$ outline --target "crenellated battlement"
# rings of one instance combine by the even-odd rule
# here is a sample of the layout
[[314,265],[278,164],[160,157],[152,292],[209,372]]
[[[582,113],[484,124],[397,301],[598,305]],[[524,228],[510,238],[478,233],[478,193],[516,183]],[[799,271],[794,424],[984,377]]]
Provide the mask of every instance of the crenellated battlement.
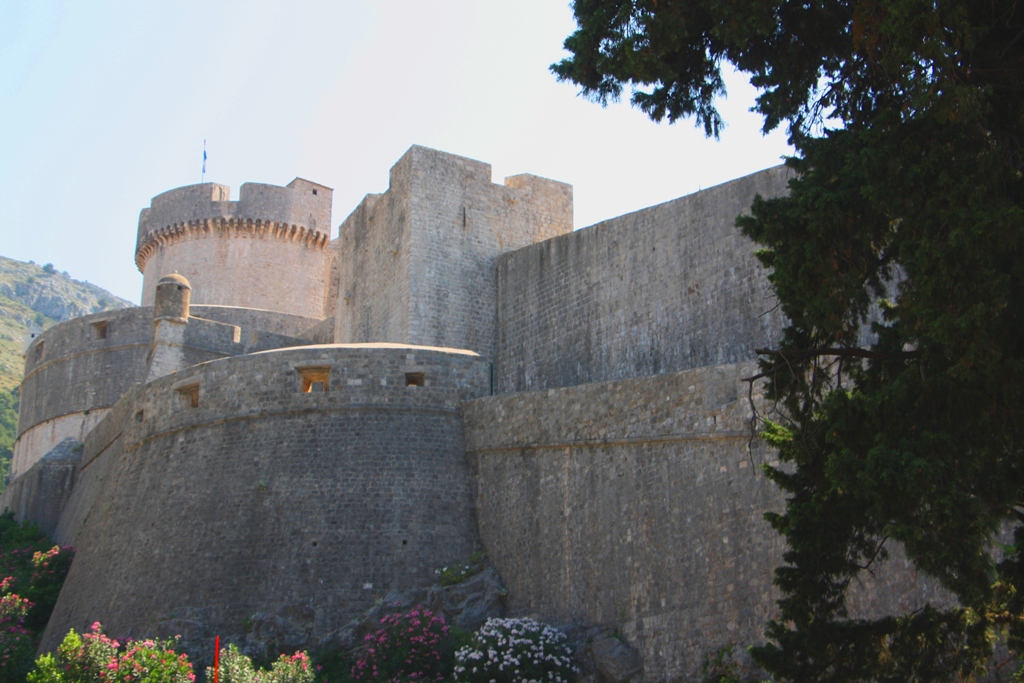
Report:
[[237,201],[231,201],[229,187],[213,183],[182,187],[157,195],[139,217],[135,263],[144,276],[142,301],[144,305],[152,304],[157,279],[168,273],[179,273],[197,286],[198,303],[263,308],[321,319],[324,315],[324,302],[332,259],[328,251],[331,229],[332,189],[297,177],[285,187],[256,183],[242,184]]
[[255,237],[299,241],[308,247],[322,249],[330,241],[332,189],[297,177],[285,187],[256,183],[246,183],[241,186],[238,201],[231,201],[229,186],[211,183],[180,187],[160,194],[153,198],[149,207],[142,210],[139,219],[135,260],[140,272],[145,272],[145,264],[154,251],[160,246],[184,239],[213,236],[234,237]]

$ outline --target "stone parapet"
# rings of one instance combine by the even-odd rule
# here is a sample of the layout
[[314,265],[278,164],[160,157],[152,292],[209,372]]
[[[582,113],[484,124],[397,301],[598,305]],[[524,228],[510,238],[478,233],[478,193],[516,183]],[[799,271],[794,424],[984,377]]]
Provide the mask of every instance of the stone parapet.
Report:
[[167,191],[153,198],[151,205],[140,213],[135,260],[141,273],[146,261],[157,244],[199,233],[247,231],[261,236],[292,241],[297,240],[321,247],[329,241],[333,189],[297,178],[285,187],[247,182],[240,187],[240,200],[230,201],[230,187],[213,183],[186,186]]

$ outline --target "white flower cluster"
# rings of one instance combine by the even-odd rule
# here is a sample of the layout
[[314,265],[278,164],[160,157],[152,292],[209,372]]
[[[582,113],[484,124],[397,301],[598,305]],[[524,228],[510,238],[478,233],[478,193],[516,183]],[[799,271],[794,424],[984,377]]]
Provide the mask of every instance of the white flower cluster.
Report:
[[456,652],[455,679],[469,683],[568,683],[573,677],[572,653],[565,644],[565,636],[551,627],[531,619],[497,619],[491,618],[474,634],[471,645],[467,645]]

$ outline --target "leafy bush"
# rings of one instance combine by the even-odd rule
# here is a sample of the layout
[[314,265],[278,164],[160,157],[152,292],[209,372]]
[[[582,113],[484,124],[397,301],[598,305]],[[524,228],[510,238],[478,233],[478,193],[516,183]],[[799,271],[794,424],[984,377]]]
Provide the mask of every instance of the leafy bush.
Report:
[[572,664],[572,654],[565,642],[565,636],[551,627],[531,619],[499,619],[491,618],[474,634],[471,644],[456,651],[455,679],[472,683],[566,683],[573,678],[575,670]]
[[450,630],[443,618],[421,607],[417,607],[405,614],[397,613],[387,615],[381,619],[381,628],[365,637],[365,651],[356,661],[351,671],[352,678],[357,681],[443,681],[441,645]]
[[[270,669],[256,669],[249,657],[242,653],[233,643],[226,648],[221,648],[219,658],[218,683],[311,683],[316,675],[307,653],[299,651],[290,656],[283,654],[272,664]],[[206,678],[207,683],[213,683],[213,667],[207,667]]]
[[314,659],[317,676],[322,683],[350,683],[352,679],[352,669],[355,663],[356,659],[352,652],[347,650],[330,648],[318,652]]
[[80,636],[73,628],[58,647],[56,656],[49,654],[43,655],[36,660],[35,669],[27,675],[28,683],[95,683],[101,680],[109,662],[115,660],[120,644],[103,634],[99,622],[93,624],[91,633]]
[[38,637],[47,623],[74,555],[74,549],[54,546],[36,526],[30,523],[18,524],[10,512],[0,515],[0,683],[21,682],[32,665]]
[[308,656],[305,652],[300,651],[290,656],[283,654],[272,665],[271,670],[261,670],[256,672],[255,683],[312,683],[315,676],[315,672]]
[[29,585],[23,592],[24,596],[33,602],[34,608],[30,610],[26,618],[26,626],[40,635],[47,623],[54,607],[74,557],[75,549],[69,546],[53,546],[47,550],[34,552],[31,561],[32,570],[29,580]]
[[[218,683],[252,683],[256,675],[256,671],[250,658],[240,652],[236,645],[230,643],[227,648],[221,648],[219,655]],[[214,667],[207,667],[206,672],[206,683],[213,683],[214,677]]]
[[107,663],[107,670],[102,677],[103,683],[191,683],[196,680],[191,665],[186,654],[175,652],[174,641],[145,640],[128,642],[125,653]]
[[[25,618],[32,606],[31,602],[14,594],[6,594],[0,600],[0,679],[3,683],[23,681],[26,673],[30,668],[35,651],[35,639],[32,632],[25,628]],[[0,583],[0,588],[5,588],[11,579],[6,579]]]
[[101,625],[97,622],[92,625],[90,633],[80,636],[72,629],[57,650],[57,655],[45,654],[38,658],[34,670],[27,675],[27,683],[194,683],[195,676],[187,656],[174,651],[174,640],[162,641],[154,640],[128,641],[124,646],[103,634]]

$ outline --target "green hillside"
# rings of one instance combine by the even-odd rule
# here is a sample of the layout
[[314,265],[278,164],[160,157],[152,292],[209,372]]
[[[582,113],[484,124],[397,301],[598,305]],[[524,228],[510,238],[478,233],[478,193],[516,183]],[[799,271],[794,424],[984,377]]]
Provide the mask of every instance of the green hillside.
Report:
[[8,473],[17,419],[17,404],[16,391],[23,374],[22,346],[30,325],[43,330],[59,322],[90,313],[133,306],[131,302],[119,298],[95,285],[73,279],[65,272],[58,271],[50,264],[41,266],[31,262],[25,263],[0,256],[0,491]]

